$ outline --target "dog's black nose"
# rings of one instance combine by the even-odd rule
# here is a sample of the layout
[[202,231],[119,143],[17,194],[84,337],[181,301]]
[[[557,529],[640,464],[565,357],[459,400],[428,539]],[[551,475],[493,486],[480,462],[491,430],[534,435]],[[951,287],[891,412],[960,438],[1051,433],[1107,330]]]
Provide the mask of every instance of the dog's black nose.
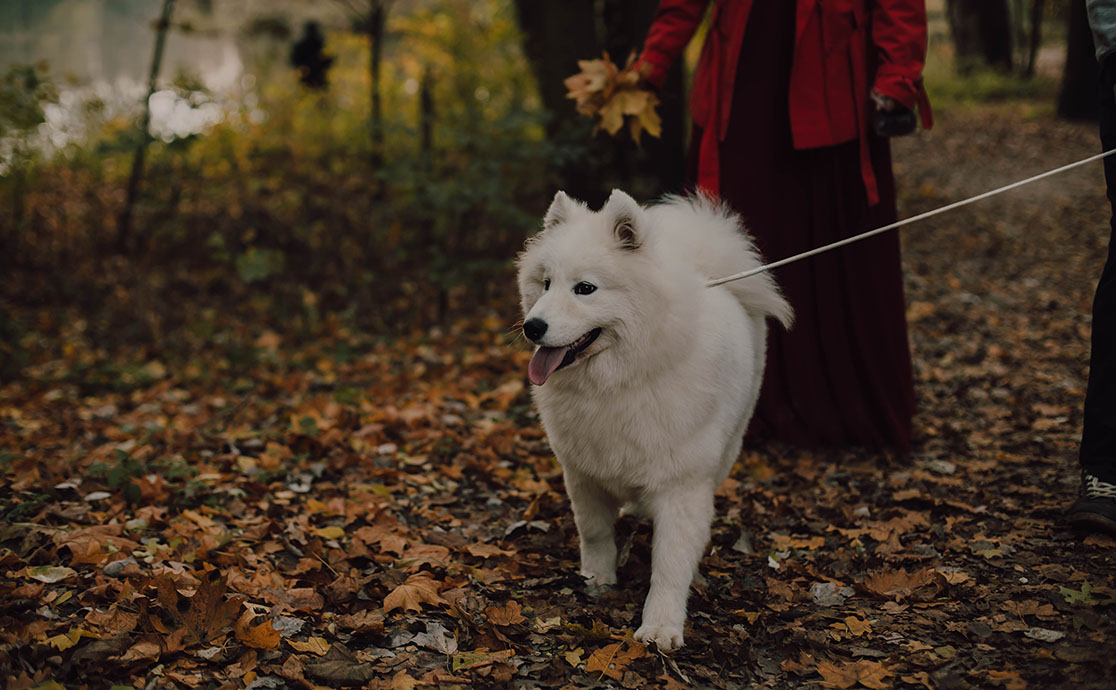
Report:
[[533,318],[526,321],[523,326],[523,331],[526,337],[533,342],[537,342],[546,333],[548,326],[546,322],[538,318]]

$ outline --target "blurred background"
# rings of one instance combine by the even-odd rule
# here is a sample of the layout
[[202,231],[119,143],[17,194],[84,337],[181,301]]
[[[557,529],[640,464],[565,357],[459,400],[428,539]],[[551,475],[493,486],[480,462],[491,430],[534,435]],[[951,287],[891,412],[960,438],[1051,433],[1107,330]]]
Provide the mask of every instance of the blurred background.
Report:
[[[152,362],[185,362],[196,369],[209,366],[199,353],[219,351],[226,368],[254,359],[268,342],[330,341],[336,357],[368,340],[480,318],[509,327],[516,317],[512,260],[559,187],[596,206],[616,186],[643,200],[681,189],[687,130],[686,89],[702,38],[700,32],[662,93],[663,138],[635,143],[594,132],[593,121],[577,116],[561,81],[578,70],[577,61],[608,53],[619,63],[640,45],[657,3],[643,0],[0,0],[0,381],[58,370],[105,385],[157,375]],[[938,113],[1005,102],[1034,120],[1094,118],[1096,64],[1082,0],[929,0],[930,47],[925,84]]]

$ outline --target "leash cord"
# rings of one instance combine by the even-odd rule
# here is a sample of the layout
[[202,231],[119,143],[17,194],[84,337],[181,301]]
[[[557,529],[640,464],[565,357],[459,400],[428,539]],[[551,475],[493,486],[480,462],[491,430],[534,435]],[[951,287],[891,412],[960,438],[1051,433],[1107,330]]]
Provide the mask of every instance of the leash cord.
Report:
[[999,194],[1104,158],[1116,153],[1116,149],[1107,151],[974,196],[856,235],[770,263],[728,276],[708,281],[704,287],[713,287],[739,280],[860,241],[884,232],[904,226]]

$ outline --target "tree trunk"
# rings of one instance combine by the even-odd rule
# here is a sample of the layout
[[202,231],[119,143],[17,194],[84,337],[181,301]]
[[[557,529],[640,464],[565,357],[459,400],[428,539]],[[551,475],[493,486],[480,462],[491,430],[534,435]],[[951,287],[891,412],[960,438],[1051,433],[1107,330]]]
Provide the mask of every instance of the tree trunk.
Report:
[[578,72],[577,60],[599,58],[606,49],[615,63],[622,65],[632,50],[639,50],[654,13],[655,4],[636,0],[566,0],[562,2],[542,2],[538,0],[517,0],[515,4],[524,42],[524,50],[537,80],[541,101],[552,117],[546,126],[550,142],[581,155],[570,156],[553,171],[562,189],[595,207],[604,202],[613,187],[624,187],[638,197],[650,198],[668,191],[681,191],[684,168],[684,128],[681,65],[676,65],[660,95],[662,102],[658,109],[663,123],[663,132],[660,141],[644,135],[642,149],[619,134],[616,140],[603,133],[592,134],[593,121],[577,113],[563,83],[564,79]]
[[157,79],[161,64],[166,36],[168,32],[174,4],[174,0],[164,0],[162,14],[158,24],[155,45],[140,130],[140,141],[136,149],[127,188],[125,205],[120,217],[117,235],[118,250],[124,252],[128,250],[131,243],[133,209],[138,196],[140,180],[143,173],[146,149],[151,139],[150,132],[150,100],[157,87]]
[[976,66],[989,66],[1005,72],[1012,70],[1012,27],[1007,0],[947,0],[946,6],[949,23],[955,49],[955,64],[958,71],[963,74],[970,73]]
[[1028,79],[1034,76],[1037,57],[1041,44],[1041,31],[1044,12],[1045,0],[1032,0],[1030,11],[1030,24],[1029,47],[1025,71],[1025,75]]
[[[662,123],[662,135],[658,139],[643,135],[641,148],[636,149],[625,143],[616,154],[631,166],[625,178],[625,186],[637,185],[634,194],[642,191],[645,196],[658,196],[667,192],[681,192],[685,178],[685,98],[682,74],[682,62],[681,57],[669,72],[667,80],[658,93],[661,101],[658,110]],[[603,5],[604,45],[615,61],[622,64],[631,52],[640,50],[655,14],[656,4],[640,0],[605,0]]]
[[1095,56],[1095,51],[1084,0],[1071,0],[1067,9],[1067,51],[1057,109],[1058,116],[1065,119],[1078,120],[1096,120],[1098,113],[1097,84],[1099,68]]
[[384,135],[381,79],[384,29],[386,18],[386,11],[383,0],[371,0],[367,26],[370,43],[370,75],[371,91],[370,96],[371,106],[370,125],[371,147],[371,161],[374,169],[379,169],[383,162]]
[[[541,102],[550,115],[546,127],[548,138],[552,144],[573,149],[588,146],[592,125],[576,113],[573,101],[566,98],[566,89],[562,80],[578,71],[577,60],[599,57],[600,50],[595,31],[595,0],[566,0],[562,3],[533,0],[516,0],[517,17],[523,34],[524,50],[536,79]],[[601,166],[590,160],[575,160],[565,155],[566,162],[558,164],[554,170],[559,186],[575,197],[589,201],[600,186]]]

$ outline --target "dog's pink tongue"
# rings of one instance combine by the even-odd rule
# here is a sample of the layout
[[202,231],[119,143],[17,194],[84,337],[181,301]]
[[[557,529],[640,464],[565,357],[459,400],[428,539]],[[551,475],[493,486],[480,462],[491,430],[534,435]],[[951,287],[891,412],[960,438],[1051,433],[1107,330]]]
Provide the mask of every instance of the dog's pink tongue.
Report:
[[540,346],[535,352],[529,363],[528,372],[529,379],[532,384],[541,386],[561,364],[568,348],[564,347],[550,347]]

